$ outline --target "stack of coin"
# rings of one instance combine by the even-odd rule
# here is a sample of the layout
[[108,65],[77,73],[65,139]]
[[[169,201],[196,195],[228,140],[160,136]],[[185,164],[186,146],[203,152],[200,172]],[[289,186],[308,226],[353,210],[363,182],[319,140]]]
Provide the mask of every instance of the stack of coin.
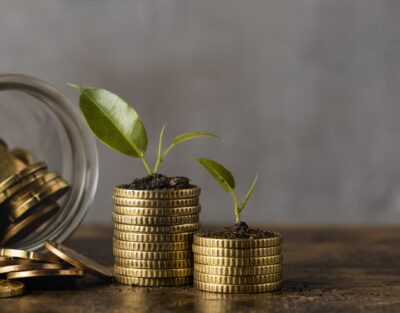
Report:
[[275,233],[272,237],[257,239],[230,239],[214,238],[205,233],[199,233],[194,235],[193,253],[194,255],[194,286],[201,290],[210,292],[221,293],[260,293],[274,291],[281,288],[282,281],[282,256],[281,252],[282,238],[279,234]]
[[42,253],[23,250],[11,249],[0,249],[0,298],[22,295],[25,291],[25,284],[23,281],[42,277],[65,278],[81,278],[87,272],[109,281],[112,277],[112,271],[88,258],[83,256],[75,251],[60,244],[50,241],[46,241],[45,246],[49,253]]
[[48,171],[45,163],[41,162],[34,162],[32,157],[28,151],[18,148],[9,150],[4,141],[0,140],[0,246],[11,246],[15,243],[33,235],[36,230],[46,225],[50,220],[59,211],[59,207],[56,202],[60,198],[66,193],[69,187],[67,182],[57,173]]
[[194,231],[199,230],[199,213],[201,209],[199,202],[200,188],[155,190],[130,190],[116,187],[114,191],[113,201],[114,205],[113,219],[115,223],[113,243],[113,251],[115,259],[114,274],[117,281],[123,284],[143,286],[174,286],[190,284],[192,280],[193,264],[191,248]]

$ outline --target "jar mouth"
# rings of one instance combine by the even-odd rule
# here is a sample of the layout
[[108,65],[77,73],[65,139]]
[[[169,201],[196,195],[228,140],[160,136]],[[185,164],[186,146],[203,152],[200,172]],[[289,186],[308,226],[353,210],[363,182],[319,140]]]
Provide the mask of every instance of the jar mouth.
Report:
[[[19,146],[23,146],[22,140],[25,144],[29,144],[44,160],[37,161],[48,161],[49,167],[56,166],[51,170],[57,170],[70,183],[70,190],[61,202],[61,209],[58,213],[45,228],[40,230],[34,237],[30,236],[26,239],[12,245],[13,248],[32,250],[41,250],[46,240],[61,242],[68,238],[82,222],[94,198],[98,181],[98,157],[95,139],[91,134],[76,106],[59,90],[47,82],[34,77],[17,74],[0,74],[0,91],[9,91],[13,93],[28,95],[30,99],[34,98],[40,104],[33,108],[25,103],[23,107],[31,109],[19,112],[15,107],[8,107],[8,113],[14,116],[31,114],[24,118],[23,131],[7,132],[7,127],[11,127],[12,120],[0,123],[0,132],[5,132],[9,137],[19,136],[13,143]],[[47,127],[49,136],[54,132],[51,143],[46,144],[46,138],[36,138],[46,135]],[[29,142],[31,137],[37,139],[37,144]],[[0,103],[0,112],[2,109],[2,103]],[[7,142],[9,138],[5,138]]]

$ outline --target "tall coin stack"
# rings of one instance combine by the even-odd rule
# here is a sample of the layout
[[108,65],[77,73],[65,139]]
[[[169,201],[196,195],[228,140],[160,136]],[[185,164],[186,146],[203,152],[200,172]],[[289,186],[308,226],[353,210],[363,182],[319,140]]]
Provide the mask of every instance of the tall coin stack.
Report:
[[114,205],[113,219],[114,223],[113,253],[115,258],[114,274],[117,281],[123,284],[143,286],[176,286],[189,284],[192,282],[193,266],[192,252],[191,250],[193,235],[199,228],[199,215],[201,208],[199,202],[200,188],[153,190],[132,190],[116,187],[114,191],[113,201]]
[[274,291],[280,289],[282,282],[282,256],[281,252],[282,238],[279,234],[274,233],[271,237],[256,239],[224,239],[214,238],[205,233],[199,233],[194,235],[193,254],[194,252],[194,286],[201,290],[210,292],[221,293],[260,293]]
[[66,193],[69,188],[68,183],[57,173],[48,171],[46,163],[40,162],[34,162],[32,157],[28,151],[20,148],[9,150],[7,145],[4,141],[0,140],[0,246],[9,246],[30,236],[34,236],[35,233],[47,225],[60,208],[56,201]]

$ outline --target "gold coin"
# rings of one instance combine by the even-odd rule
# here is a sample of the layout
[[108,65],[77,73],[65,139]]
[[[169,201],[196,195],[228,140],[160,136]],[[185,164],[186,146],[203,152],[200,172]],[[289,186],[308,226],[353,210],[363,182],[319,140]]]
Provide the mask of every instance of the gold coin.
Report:
[[14,259],[10,258],[0,257],[0,267],[12,265],[30,264],[32,264],[34,261],[26,259]]
[[122,258],[142,260],[161,260],[182,259],[191,258],[192,254],[190,250],[178,251],[160,251],[154,252],[140,251],[126,250],[120,249],[113,247],[113,253],[115,257]]
[[127,268],[116,265],[114,267],[114,273],[120,275],[132,277],[153,278],[166,278],[177,277],[192,276],[193,268],[164,269],[145,269]]
[[14,279],[32,278],[35,277],[49,277],[54,276],[61,277],[59,276],[68,277],[83,277],[84,273],[81,269],[74,269],[70,268],[72,269],[44,270],[32,270],[28,271],[12,272],[7,274],[7,279],[13,280]]
[[114,212],[118,214],[124,215],[143,216],[176,216],[191,215],[200,213],[201,209],[201,205],[190,206],[186,207],[164,208],[153,208],[120,206],[116,205],[114,208]]
[[225,257],[241,258],[250,257],[264,257],[277,255],[281,253],[281,246],[276,246],[267,248],[247,249],[232,249],[212,248],[208,247],[200,246],[193,244],[192,250],[195,254],[206,255],[204,256]]
[[113,241],[113,246],[116,248],[127,250],[153,251],[176,251],[187,250],[191,248],[191,242],[182,242],[160,243],[152,243],[132,242],[119,240],[114,238]]
[[10,213],[11,217],[15,220],[19,218],[45,201],[56,200],[64,195],[67,191],[69,187],[66,181],[59,179],[57,179],[46,183],[27,194],[22,198],[17,201],[10,203]]
[[268,265],[277,264],[281,263],[283,258],[282,255],[278,255],[266,257],[257,257],[237,258],[219,257],[207,256],[196,254],[193,255],[195,263],[206,264],[204,265],[227,266],[239,267],[254,266],[263,266]]
[[155,269],[178,268],[188,268],[193,266],[193,260],[190,258],[184,259],[162,260],[140,260],[121,258],[116,257],[114,260],[116,265],[123,267],[142,269]]
[[21,264],[4,266],[0,267],[0,274],[6,274],[12,272],[16,272],[32,270],[40,270],[61,269],[64,267],[60,264],[54,263],[28,263],[24,264]]
[[60,263],[60,259],[57,257],[53,255],[45,254],[37,252],[33,252],[24,250],[10,249],[2,248],[4,249],[0,249],[0,256],[4,257],[13,258],[27,259],[31,260],[48,262],[55,263]]
[[0,203],[4,202],[16,194],[20,192],[23,192],[25,188],[42,177],[43,177],[46,172],[45,170],[40,170],[26,176],[19,181],[2,192],[0,194]]
[[47,169],[46,164],[42,162],[38,162],[28,166],[23,170],[9,177],[5,180],[0,182],[0,192],[2,192],[13,185],[17,183],[25,177],[37,171]]
[[10,177],[17,172],[16,164],[15,163],[14,158],[6,146],[2,145],[0,145],[0,183]]
[[122,198],[113,196],[113,200],[114,204],[119,206],[138,207],[164,208],[177,207],[184,207],[198,205],[199,203],[199,198],[178,199],[174,200],[152,200],[140,199]]
[[24,294],[25,290],[25,286],[23,283],[15,281],[15,282],[10,281],[6,280],[0,280],[0,298],[4,298],[18,296]]
[[194,280],[200,281],[205,283],[229,285],[252,285],[270,283],[280,281],[282,277],[281,273],[277,273],[265,275],[249,276],[229,276],[213,275],[201,273],[194,271],[193,276]]
[[156,190],[131,190],[123,188],[117,187],[114,190],[114,196],[122,198],[145,199],[182,199],[199,197],[202,190],[198,187],[188,189],[184,189]]
[[134,225],[115,223],[114,225],[114,229],[120,231],[126,232],[145,233],[163,234],[164,233],[169,234],[182,233],[193,232],[198,230],[201,224],[197,223],[194,223],[178,225],[166,226],[148,226]]
[[178,242],[187,241],[191,242],[193,237],[193,233],[189,233],[167,234],[150,234],[144,233],[122,232],[115,229],[114,232],[114,238],[121,240],[133,242],[152,242],[156,243],[167,242]]
[[270,283],[251,285],[239,285],[217,284],[205,283],[194,279],[194,287],[200,290],[205,291],[219,293],[262,293],[275,291],[280,289],[282,285],[282,281],[279,281]]
[[82,255],[74,250],[67,247],[61,244],[48,240],[45,244],[46,249],[69,264],[92,274],[101,278],[106,279],[111,279],[113,275],[111,271],[106,267],[99,264],[93,260],[86,257]]
[[130,285],[134,285],[146,287],[157,287],[176,286],[189,285],[193,281],[191,276],[172,278],[146,278],[132,277],[115,274],[116,281],[122,284]]
[[27,166],[27,164],[26,164],[20,160],[15,158],[14,157],[14,162],[17,173],[18,172],[26,168]]
[[205,237],[203,233],[197,233],[194,237],[194,244],[201,246],[220,248],[233,249],[238,249],[261,248],[265,248],[274,246],[278,246],[282,244],[282,236],[276,232],[272,237],[256,239],[222,239]]
[[25,237],[38,227],[44,223],[56,214],[60,208],[57,203],[49,203],[51,204],[46,204],[36,209],[34,213],[24,219],[11,224],[5,231],[1,238],[0,243],[2,245],[19,240]]
[[138,216],[134,216],[122,215],[113,213],[113,221],[116,223],[134,225],[146,225],[159,226],[180,225],[190,223],[197,223],[199,220],[199,214],[184,216],[180,216],[160,217]]
[[261,266],[231,267],[233,266],[213,266],[196,263],[194,266],[194,270],[198,272],[211,275],[232,276],[242,276],[265,275],[277,273],[282,272],[282,264],[277,264]]
[[33,164],[34,160],[31,154],[27,150],[20,148],[15,148],[11,150],[11,154],[17,159],[21,161],[27,165],[32,164]]

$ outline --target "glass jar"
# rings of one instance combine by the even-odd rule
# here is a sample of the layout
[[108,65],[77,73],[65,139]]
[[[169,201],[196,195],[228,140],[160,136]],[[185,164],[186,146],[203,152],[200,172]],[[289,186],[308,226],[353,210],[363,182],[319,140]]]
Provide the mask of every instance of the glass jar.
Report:
[[60,91],[48,83],[33,77],[15,74],[2,74],[0,78],[0,138],[4,139],[10,147],[20,147],[30,151],[36,161],[43,161],[47,163],[49,170],[59,172],[64,179],[70,183],[70,191],[59,201],[61,209],[46,229],[41,230],[32,238],[15,243],[12,247],[21,249],[42,250],[45,240],[49,239],[59,242],[63,241],[74,232],[85,216],[94,197],[97,186],[98,176],[98,158],[95,140],[84,123],[81,115],[77,109]]

